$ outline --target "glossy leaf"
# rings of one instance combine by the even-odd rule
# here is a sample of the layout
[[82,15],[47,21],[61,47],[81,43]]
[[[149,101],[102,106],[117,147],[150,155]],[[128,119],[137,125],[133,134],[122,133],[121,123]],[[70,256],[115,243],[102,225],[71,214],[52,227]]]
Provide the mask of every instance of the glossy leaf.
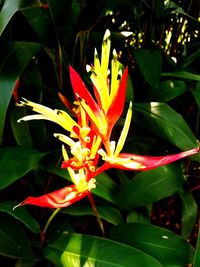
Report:
[[127,183],[121,190],[117,196],[116,201],[120,209],[126,209],[124,210],[145,206],[149,204],[169,196],[181,190],[182,188],[182,184],[184,180],[181,170],[178,166],[170,164],[172,165],[167,165],[151,170],[140,173],[134,176],[132,180],[128,181]]
[[182,116],[170,107],[167,103],[150,102],[152,103],[138,103],[134,105],[134,113],[133,118],[137,124],[150,130],[160,137],[166,140],[179,148],[184,151],[197,146],[196,138],[190,129],[188,125]]
[[[118,209],[111,207],[107,205],[108,206],[98,206],[96,207],[99,214],[101,218],[114,225],[116,225],[122,223],[123,221],[122,217]],[[95,215],[92,209],[88,204],[88,206],[84,205],[72,205],[67,208],[62,210],[62,213],[65,213],[74,216],[79,216],[90,215],[95,216]]]
[[22,207],[19,209],[13,210],[13,208],[19,203],[12,201],[9,201],[5,202],[1,202],[0,205],[0,212],[4,212],[10,215],[16,219],[18,220],[29,228],[29,230],[30,230],[35,233],[39,233],[40,231],[40,226],[38,222],[32,217],[24,207]]
[[192,90],[192,92],[194,96],[195,100],[199,110],[200,110],[200,82],[198,82],[196,88]]
[[71,181],[70,175],[69,174],[67,170],[68,169],[62,169],[61,167],[63,159],[62,152],[61,150],[53,150],[45,156],[41,161],[40,164],[40,168],[44,170],[45,171],[63,178],[68,180]]
[[191,234],[193,228],[196,221],[197,216],[198,212],[198,207],[196,202],[194,198],[191,193],[185,192],[184,191],[178,194],[181,200],[181,205],[182,215],[181,222],[182,220],[181,229],[181,233],[184,238],[189,238],[189,237]]
[[1,149],[0,150],[0,189],[2,189],[6,187],[14,182],[18,179],[22,177],[27,173],[32,170],[39,167],[39,162],[41,159],[45,154],[38,151],[34,149],[27,147],[6,147]]
[[200,228],[199,226],[198,236],[197,240],[195,253],[193,263],[193,267],[199,267],[200,265]]
[[118,187],[116,183],[105,173],[102,173],[96,177],[96,188],[92,190],[92,193],[112,203],[115,201],[115,196],[117,192]]
[[39,44],[28,42],[16,42],[9,46],[9,45],[5,52],[7,54],[5,59],[1,62],[3,62],[0,66],[0,96],[1,94],[0,103],[0,143],[1,145],[6,113],[6,112],[17,80],[20,75],[29,62],[31,61],[33,56],[41,49],[41,44]]
[[[57,266],[62,267],[75,266],[79,267],[83,266],[87,267],[91,266],[106,267],[110,267],[114,266],[119,267],[129,266],[134,267],[142,266],[155,267],[160,267],[164,266],[150,256],[130,246],[117,242],[107,239],[94,236],[90,236],[77,234],[64,233],[57,239],[49,243],[44,250],[44,254],[46,258],[53,262]],[[120,257],[116,256],[120,254]]]
[[110,233],[110,237],[115,240],[124,243],[142,251],[158,260],[160,262],[165,266],[185,266],[192,262],[194,251],[191,245],[188,244],[187,241],[182,238],[174,233],[164,228],[148,224],[134,223],[126,224],[119,225],[111,229]]
[[151,100],[161,102],[166,102],[175,98],[183,94],[186,90],[186,85],[184,82],[184,81],[171,80],[167,80],[160,83],[156,89],[152,90],[151,89],[151,93],[149,96]]
[[136,61],[139,66],[140,70],[144,77],[146,81],[150,83],[150,85],[155,86],[158,84],[160,78],[161,70],[162,59],[160,51],[155,49],[145,49],[141,48],[143,49],[138,49],[133,51]]
[[192,73],[185,71],[179,71],[175,72],[167,73],[162,73],[162,75],[160,76],[167,77],[165,76],[170,77],[174,77],[186,80],[199,81],[200,81],[200,75],[193,73]]
[[5,28],[8,24],[11,19],[17,11],[35,6],[39,6],[39,2],[32,0],[14,0],[16,1],[10,0],[6,0],[1,10],[0,15],[0,37]]
[[30,244],[25,233],[18,222],[10,216],[9,215],[3,214],[3,216],[1,216],[0,225],[0,255],[1,255],[14,258],[32,258],[32,251],[30,245]]
[[17,120],[25,116],[26,111],[17,107],[12,107],[14,108],[10,110],[10,121],[13,134],[15,138],[16,142],[19,146],[28,146],[33,147],[33,141],[31,135],[30,129],[28,123],[17,123]]

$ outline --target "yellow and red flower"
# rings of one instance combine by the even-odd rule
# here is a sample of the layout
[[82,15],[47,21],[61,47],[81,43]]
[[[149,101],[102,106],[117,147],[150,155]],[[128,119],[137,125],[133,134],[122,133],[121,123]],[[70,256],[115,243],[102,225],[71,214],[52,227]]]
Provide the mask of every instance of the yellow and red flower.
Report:
[[[73,184],[51,193],[36,197],[31,196],[27,198],[17,206],[31,204],[43,207],[56,208],[66,207],[90,194],[90,192],[95,186],[95,177],[104,171],[110,168],[118,168],[118,169],[143,171],[167,164],[199,152],[199,147],[173,155],[154,157],[125,153],[121,153],[130,127],[132,115],[132,102],[130,102],[122,131],[120,136],[118,142],[110,140],[113,128],[121,116],[124,108],[126,93],[126,85],[128,74],[128,67],[123,71],[121,66],[117,59],[117,54],[114,49],[111,64],[111,69],[109,69],[109,62],[111,42],[110,39],[110,33],[107,29],[102,44],[101,61],[96,50],[94,54],[94,65],[86,67],[92,81],[95,99],[89,91],[78,74],[72,66],[69,66],[70,78],[74,93],[75,99],[73,111],[76,116],[75,120],[66,112],[62,110],[53,110],[40,104],[24,99],[17,106],[30,108],[38,114],[29,115],[22,118],[18,121],[24,121],[45,119],[54,122],[58,124],[67,131],[66,135],[58,133],[53,134],[63,143],[62,150],[64,160],[62,164],[62,168],[66,168],[70,175]],[[70,152],[70,158],[67,154],[67,146]],[[99,157],[103,162],[99,167]]]

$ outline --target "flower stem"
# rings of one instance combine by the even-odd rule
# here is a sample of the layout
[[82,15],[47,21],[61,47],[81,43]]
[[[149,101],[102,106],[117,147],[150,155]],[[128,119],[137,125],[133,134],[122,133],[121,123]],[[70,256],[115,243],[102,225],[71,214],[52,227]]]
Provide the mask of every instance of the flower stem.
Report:
[[49,218],[46,223],[44,227],[44,228],[41,233],[41,237],[42,241],[44,241],[46,232],[51,222],[56,215],[60,210],[62,208],[58,208],[54,210],[54,211]]
[[95,215],[101,231],[103,236],[104,237],[105,237],[105,233],[104,228],[102,222],[100,218],[100,216],[95,204],[93,197],[91,193],[89,193],[88,196],[89,200],[91,204],[92,209]]

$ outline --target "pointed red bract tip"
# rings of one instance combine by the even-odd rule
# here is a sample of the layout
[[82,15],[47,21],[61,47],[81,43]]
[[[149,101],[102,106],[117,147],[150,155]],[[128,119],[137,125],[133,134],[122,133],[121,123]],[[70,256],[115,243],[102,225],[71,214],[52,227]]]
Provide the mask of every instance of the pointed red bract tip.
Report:
[[74,203],[78,201],[88,195],[89,191],[87,190],[83,192],[78,192],[74,184],[70,186],[66,187],[48,194],[43,195],[38,197],[29,196],[23,201],[21,203],[14,207],[14,209],[20,206],[29,205],[33,205],[41,207],[50,208],[63,208],[69,206]]

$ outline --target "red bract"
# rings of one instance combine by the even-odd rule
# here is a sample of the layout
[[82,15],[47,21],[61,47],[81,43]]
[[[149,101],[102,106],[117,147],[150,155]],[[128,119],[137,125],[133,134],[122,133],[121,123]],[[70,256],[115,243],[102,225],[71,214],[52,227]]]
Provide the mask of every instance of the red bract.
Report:
[[117,158],[114,159],[109,161],[109,159],[99,168],[96,170],[95,175],[98,175],[103,172],[111,168],[115,168],[119,169],[137,171],[144,171],[153,169],[157,167],[172,163],[183,158],[199,153],[200,148],[195,148],[190,150],[178,153],[173,155],[159,156],[143,156],[136,154],[124,153],[120,153]]
[[34,205],[42,207],[53,208],[63,208],[68,206],[78,201],[88,195],[89,191],[87,190],[83,192],[78,192],[75,185],[71,185],[58,190],[51,193],[47,194],[37,197],[30,196],[28,197],[14,208],[25,205]]

